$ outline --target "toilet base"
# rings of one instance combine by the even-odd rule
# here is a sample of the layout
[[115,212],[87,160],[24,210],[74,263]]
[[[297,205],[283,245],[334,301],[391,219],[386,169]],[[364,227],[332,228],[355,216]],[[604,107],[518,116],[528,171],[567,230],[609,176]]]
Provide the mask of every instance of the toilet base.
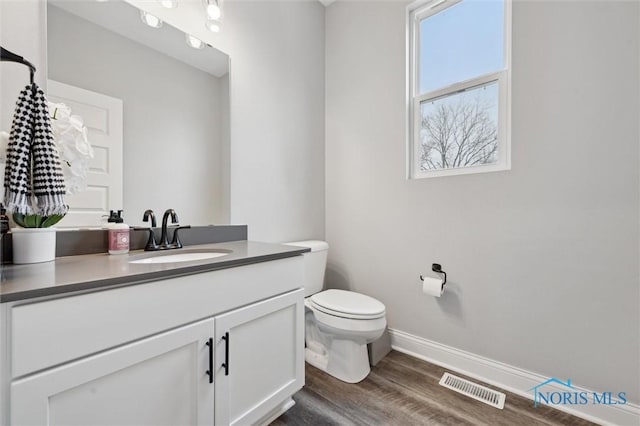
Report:
[[328,362],[328,358],[326,354],[324,355],[317,353],[313,351],[306,347],[305,352],[305,361],[309,364],[321,370],[326,372]]
[[311,365],[329,374],[338,379],[348,383],[357,383],[365,379],[370,371],[368,353],[366,344],[359,344],[349,340],[333,339],[331,343],[331,356],[324,350],[318,352],[308,348],[305,351],[305,360]]

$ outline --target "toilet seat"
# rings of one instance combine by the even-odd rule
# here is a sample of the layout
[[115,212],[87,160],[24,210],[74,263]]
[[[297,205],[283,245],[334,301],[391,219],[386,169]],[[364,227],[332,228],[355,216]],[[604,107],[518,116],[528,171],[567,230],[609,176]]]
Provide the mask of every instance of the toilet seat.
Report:
[[359,293],[341,290],[331,289],[312,295],[309,299],[310,305],[314,308],[326,314],[338,317],[362,320],[377,319],[385,316],[385,305],[373,298]]

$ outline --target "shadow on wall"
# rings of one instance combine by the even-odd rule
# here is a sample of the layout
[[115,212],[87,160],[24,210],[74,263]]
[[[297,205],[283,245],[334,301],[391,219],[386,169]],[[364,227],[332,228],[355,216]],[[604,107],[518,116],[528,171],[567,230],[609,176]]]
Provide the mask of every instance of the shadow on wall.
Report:
[[[461,325],[465,325],[465,318],[461,303],[463,294],[462,287],[454,281],[448,280],[446,285],[444,294],[439,298],[433,298],[429,296],[422,295],[434,300],[441,311],[445,315],[451,320]],[[324,289],[336,289],[352,291],[350,284],[350,279],[346,268],[338,263],[328,263],[326,269],[324,284]]]
[[461,305],[462,295],[462,287],[455,282],[447,280],[444,293],[440,298],[436,299],[438,306],[442,312],[450,318],[462,325],[465,323],[464,312]]
[[346,269],[339,264],[335,263],[328,263],[326,269],[324,284],[324,289],[331,289],[350,290],[348,272],[347,274]]

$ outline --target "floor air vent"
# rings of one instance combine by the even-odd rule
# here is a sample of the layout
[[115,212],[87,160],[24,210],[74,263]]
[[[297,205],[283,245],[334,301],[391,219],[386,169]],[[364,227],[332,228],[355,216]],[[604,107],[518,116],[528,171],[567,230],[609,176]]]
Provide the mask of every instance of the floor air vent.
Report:
[[445,373],[438,384],[448,388],[499,409],[503,409],[506,397],[505,393],[501,393],[456,376],[449,373]]

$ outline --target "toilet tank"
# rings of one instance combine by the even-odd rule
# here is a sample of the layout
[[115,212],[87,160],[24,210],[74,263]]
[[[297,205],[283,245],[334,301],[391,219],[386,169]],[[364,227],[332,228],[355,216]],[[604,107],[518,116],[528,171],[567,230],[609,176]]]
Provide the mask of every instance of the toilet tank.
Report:
[[322,291],[323,287],[329,245],[326,241],[313,240],[284,243],[286,245],[310,248],[311,252],[304,253],[305,283],[304,282],[305,297]]

